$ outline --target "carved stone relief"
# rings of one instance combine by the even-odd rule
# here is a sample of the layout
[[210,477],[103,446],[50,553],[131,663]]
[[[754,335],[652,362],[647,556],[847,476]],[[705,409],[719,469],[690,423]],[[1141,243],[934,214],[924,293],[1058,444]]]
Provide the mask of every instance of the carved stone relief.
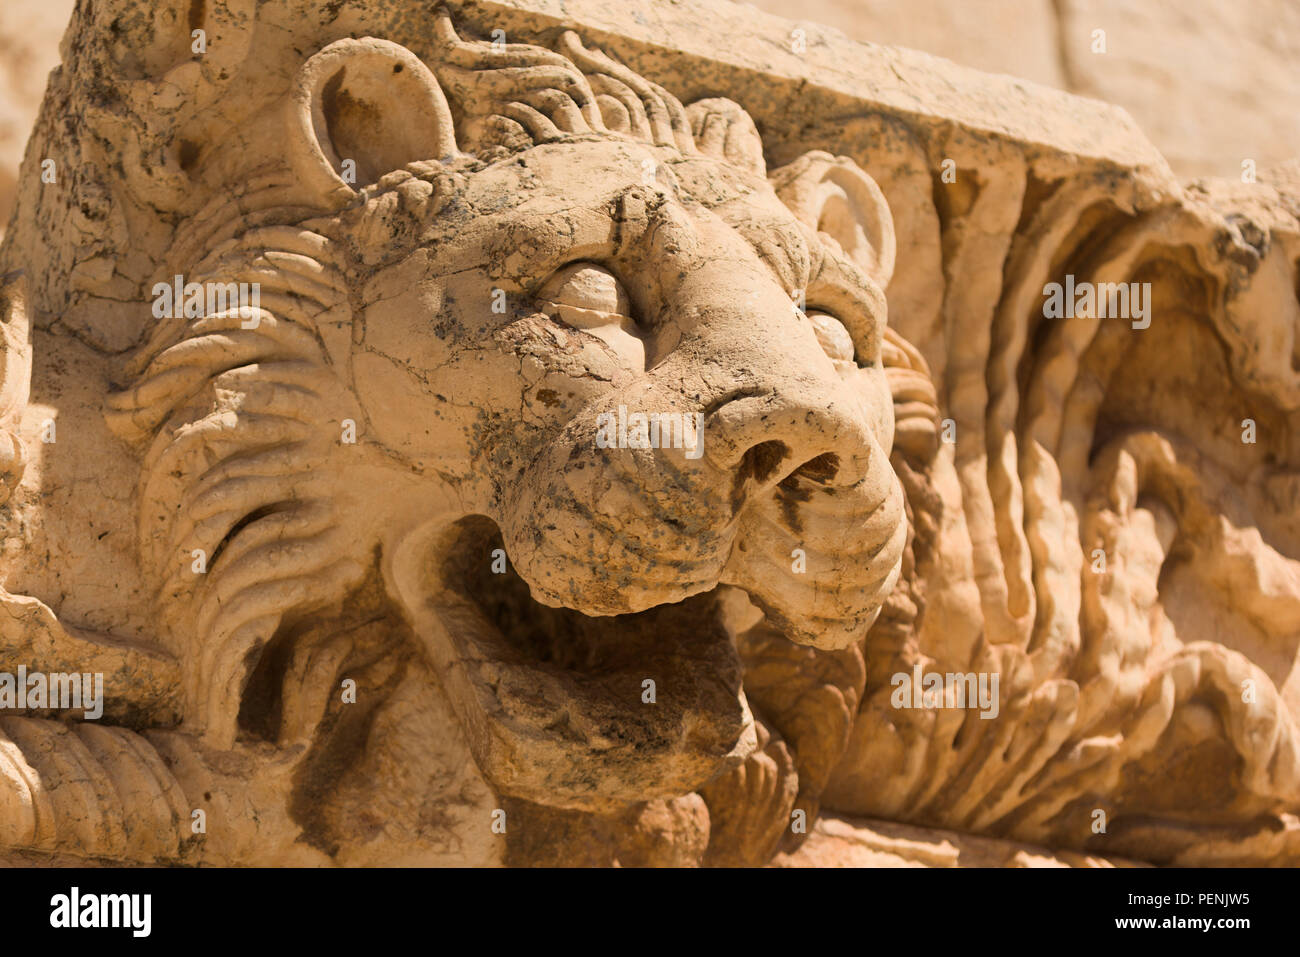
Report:
[[[966,863],[1283,864],[1299,860],[1300,472],[1297,319],[1300,177],[1288,166],[1248,183],[1178,182],[1121,111],[880,47],[838,73],[753,45],[708,52],[742,12],[728,4],[686,4],[649,27],[600,2],[351,3],[79,3],[28,149],[0,259],[3,568],[0,698],[0,847],[17,859],[233,864],[715,864],[954,863],[914,849],[928,835],[955,835]],[[75,675],[87,701],[55,700]]]

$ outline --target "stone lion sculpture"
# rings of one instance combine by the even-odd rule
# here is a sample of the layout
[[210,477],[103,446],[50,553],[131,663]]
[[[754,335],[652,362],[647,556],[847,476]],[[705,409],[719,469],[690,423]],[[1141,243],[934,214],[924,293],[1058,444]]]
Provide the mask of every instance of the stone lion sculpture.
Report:
[[[88,773],[122,777],[143,800],[156,790],[172,798],[147,810],[96,795],[89,822],[66,832],[56,794],[49,833],[31,776],[11,779],[8,843],[112,856],[246,861],[252,842],[241,777],[281,806],[255,860],[492,859],[494,799],[606,815],[687,795],[745,759],[758,745],[733,638],[736,620],[759,610],[793,642],[832,650],[853,643],[873,621],[898,575],[906,530],[900,486],[887,461],[893,437],[882,293],[894,251],[887,207],[874,182],[850,161],[815,152],[768,176],[754,124],[734,102],[714,98],[684,108],[669,93],[565,33],[556,49],[461,40],[444,10],[437,19],[438,75],[398,43],[372,38],[338,40],[306,59],[285,102],[266,111],[284,153],[180,225],[157,273],[162,287],[232,289],[225,309],[178,299],[122,362],[105,421],[140,463],[135,499],[141,582],[150,597],[159,650],[176,663],[175,731],[142,735],[113,731],[113,754],[88,745],[103,732],[22,721],[15,745],[44,736]],[[623,410],[701,426],[702,455],[685,448],[599,448],[598,422]],[[239,285],[258,284],[258,306],[235,306]],[[190,839],[191,804],[207,818],[202,836]]]
[[[1047,372],[1029,371],[1018,411],[1010,373],[990,362],[987,417],[1024,456],[1023,487],[1005,458],[977,477],[964,445],[941,442],[941,401],[922,351],[885,324],[897,242],[883,191],[853,160],[814,150],[769,171],[755,121],[734,101],[713,96],[684,106],[668,91],[565,31],[549,45],[466,39],[439,8],[423,52],[365,32],[270,58],[294,68],[251,82],[234,67],[251,44],[238,2],[211,23],[212,56],[177,62],[178,16],[128,3],[84,13],[87,41],[66,55],[119,66],[124,111],[57,81],[28,155],[29,172],[57,151],[67,174],[19,208],[4,251],[6,532],[5,661],[42,670],[104,673],[106,722],[71,721],[47,707],[0,718],[0,847],[107,860],[261,864],[760,864],[798,847],[822,807],[1071,848],[1186,862],[1191,833],[1213,834],[1217,860],[1289,860],[1298,785],[1294,717],[1258,650],[1140,638],[1157,613],[1162,557],[1177,545],[1251,583],[1282,636],[1295,616],[1282,555],[1241,558],[1216,472],[1156,429],[1124,429],[1095,444],[1076,425],[1098,406],[1070,384],[1097,364],[1078,323],[1046,342]],[[928,665],[1001,676],[996,715],[891,705],[892,676]],[[1147,780],[1196,751],[1231,783],[1211,814],[1194,772],[1158,807]],[[1132,574],[1092,574],[1080,556],[1094,544]],[[58,98],[87,102],[73,134],[55,123]],[[153,39],[128,55],[112,46],[112,25]],[[1112,845],[1091,824],[1108,813]]]

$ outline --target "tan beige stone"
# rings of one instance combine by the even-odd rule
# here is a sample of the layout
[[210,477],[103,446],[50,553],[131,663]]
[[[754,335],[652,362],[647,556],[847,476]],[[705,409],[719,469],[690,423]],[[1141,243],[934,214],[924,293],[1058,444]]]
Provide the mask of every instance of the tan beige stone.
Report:
[[59,62],[59,41],[74,5],[73,0],[7,0],[0,8],[0,236],[12,212],[18,169],[29,132],[39,109],[48,74]]
[[[11,858],[224,864],[791,865],[1280,864],[1300,859],[1297,637],[1300,632],[1296,345],[1297,171],[1182,186],[1122,109],[827,33],[821,58],[788,47],[791,23],[715,0],[663,4],[651,20],[605,0],[451,2],[430,21],[397,2],[100,2],[78,8],[19,177],[17,208],[0,254],[3,523],[0,672],[103,675],[103,716],[31,701],[0,712],[0,845]],[[959,702],[906,688],[924,675],[971,676]],[[1052,284],[1102,293],[1053,310]]]
[[1262,170],[1300,155],[1300,129],[1292,120],[1300,104],[1300,82],[1293,68],[1300,31],[1300,13],[1290,0],[1060,0],[817,0],[748,0],[753,7],[791,19],[810,36],[809,56],[828,55],[816,39],[826,25],[862,42],[910,47],[988,72],[1001,73],[1116,104],[1128,111],[1180,176],[1238,176],[1246,159]]

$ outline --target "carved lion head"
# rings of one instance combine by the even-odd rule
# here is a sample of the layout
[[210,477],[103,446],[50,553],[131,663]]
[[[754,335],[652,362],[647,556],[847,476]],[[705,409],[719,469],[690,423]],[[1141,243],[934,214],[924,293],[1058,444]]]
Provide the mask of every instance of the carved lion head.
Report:
[[885,296],[895,248],[888,210],[877,185],[851,161],[815,151],[768,175],[754,122],[735,102],[713,98],[684,107],[668,92],[564,33],[556,48],[463,41],[440,15],[436,63],[383,39],[341,39],[308,58],[265,128],[278,131],[283,156],[181,228],[162,275],[202,284],[259,284],[257,308],[206,309],[163,321],[127,366],[108,415],[114,431],[142,449],[138,537],[169,640],[184,665],[187,727],[221,749],[246,736],[326,752],[340,731],[333,691],[349,676],[382,693],[381,658],[397,644],[417,648],[431,693],[447,697],[483,774],[498,793],[553,807],[599,812],[692,792],[759,746],[734,637],[759,619],[794,643],[828,651],[852,646],[873,622],[898,577],[907,528],[902,491],[888,460],[896,425],[885,365]]

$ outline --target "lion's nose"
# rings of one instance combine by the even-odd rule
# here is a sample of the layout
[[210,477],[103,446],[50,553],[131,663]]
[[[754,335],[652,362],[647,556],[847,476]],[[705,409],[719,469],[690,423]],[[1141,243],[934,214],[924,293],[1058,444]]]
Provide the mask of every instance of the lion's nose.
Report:
[[863,414],[847,399],[840,396],[803,396],[775,391],[762,394],[749,394],[726,401],[707,416],[704,426],[704,453],[717,468],[734,473],[738,490],[746,480],[759,490],[771,487],[795,475],[819,484],[842,487],[855,485],[868,475],[872,455],[883,455]]

